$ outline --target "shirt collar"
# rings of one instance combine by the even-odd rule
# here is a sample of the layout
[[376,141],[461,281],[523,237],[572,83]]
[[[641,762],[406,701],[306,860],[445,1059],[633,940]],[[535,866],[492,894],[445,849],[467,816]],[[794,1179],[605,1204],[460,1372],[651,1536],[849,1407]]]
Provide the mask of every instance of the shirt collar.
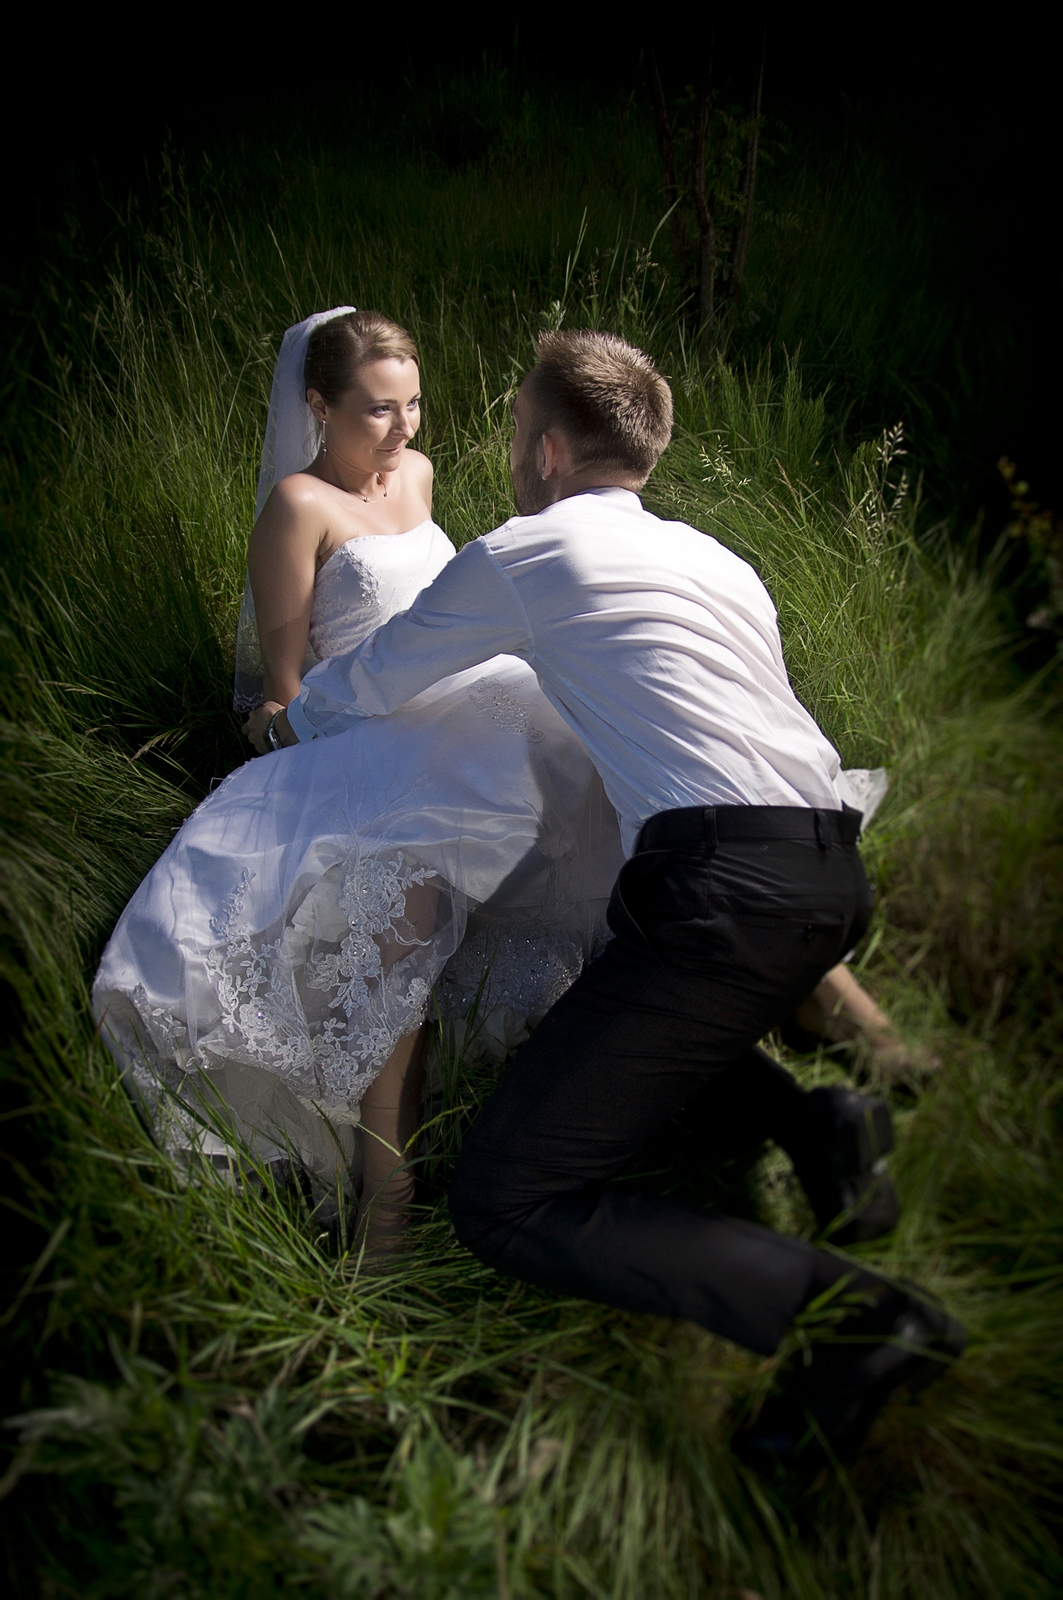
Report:
[[[581,491],[582,494],[613,498],[628,503],[632,502],[642,510],[641,502],[638,495],[634,492],[617,486],[602,486]],[[570,498],[577,498],[580,496],[574,496]]]

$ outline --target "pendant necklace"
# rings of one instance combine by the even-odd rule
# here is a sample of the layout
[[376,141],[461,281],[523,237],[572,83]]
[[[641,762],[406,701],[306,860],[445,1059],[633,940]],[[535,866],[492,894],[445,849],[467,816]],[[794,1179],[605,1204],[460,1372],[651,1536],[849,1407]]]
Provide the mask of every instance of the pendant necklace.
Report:
[[[385,483],[383,490],[383,494],[382,498],[387,498],[388,491]],[[366,504],[370,503],[368,495],[361,495],[361,497]],[[383,483],[382,475],[378,473],[377,478],[378,485]],[[361,491],[355,491],[359,493]]]

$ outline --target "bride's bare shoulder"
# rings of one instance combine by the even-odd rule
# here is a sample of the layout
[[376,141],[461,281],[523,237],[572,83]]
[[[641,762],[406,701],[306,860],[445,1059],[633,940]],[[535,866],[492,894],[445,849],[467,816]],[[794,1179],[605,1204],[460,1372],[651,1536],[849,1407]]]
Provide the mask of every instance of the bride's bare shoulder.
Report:
[[411,476],[412,482],[419,488],[431,485],[434,475],[434,468],[428,457],[424,454],[407,446],[404,453],[404,466]]
[[297,472],[277,481],[272,488],[256,525],[264,525],[276,532],[299,529],[304,530],[311,525],[317,526],[328,519],[328,486],[311,473]]
[[251,532],[250,550],[285,548],[293,544],[316,549],[328,526],[328,508],[321,490],[327,487],[311,474],[300,472],[288,476],[275,483]]
[[277,481],[271,490],[270,499],[280,506],[294,510],[317,506],[322,503],[323,491],[327,492],[328,487],[314,474],[304,471],[291,474]]

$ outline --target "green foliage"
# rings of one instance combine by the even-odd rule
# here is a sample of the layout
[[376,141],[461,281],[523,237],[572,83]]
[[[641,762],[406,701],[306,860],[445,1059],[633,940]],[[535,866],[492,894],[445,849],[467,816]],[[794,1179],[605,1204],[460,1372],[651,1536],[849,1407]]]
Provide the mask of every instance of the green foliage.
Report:
[[[634,132],[606,128],[566,165],[549,128],[519,132],[478,165],[352,168],[337,159],[253,165],[171,184],[150,230],[130,219],[126,266],[98,299],[65,306],[50,389],[22,467],[8,474],[10,610],[1,641],[4,973],[24,1026],[6,1061],[11,1161],[24,1186],[11,1214],[33,1243],[6,1329],[25,1379],[10,1401],[11,1587],[62,1595],[489,1595],[723,1600],[746,1588],[773,1600],[876,1594],[879,1600],[1047,1600],[1063,1582],[1057,1532],[1063,1443],[1059,1184],[1060,743],[1046,689],[1014,678],[990,574],[976,569],[926,528],[898,429],[849,448],[829,404],[805,390],[796,366],[700,367],[683,344],[678,308],[645,207],[617,216],[609,175],[643,160]],[[864,978],[908,1032],[941,1055],[939,1081],[897,1108],[902,1227],[864,1255],[943,1294],[972,1330],[969,1356],[921,1399],[891,1405],[853,1473],[790,1505],[743,1474],[727,1448],[731,1419],[766,1380],[764,1365],[689,1326],[655,1323],[503,1282],[457,1247],[441,1195],[466,1119],[491,1083],[441,1040],[441,1103],[422,1144],[426,1198],[406,1256],[372,1269],[324,1230],[300,1195],[178,1170],[142,1128],[94,1032],[85,994],[96,953],[123,901],[208,785],[242,758],[226,686],[270,365],[282,327],[313,307],[354,299],[408,322],[425,352],[426,445],[438,466],[438,517],[458,543],[508,515],[508,402],[541,325],[613,326],[652,350],[675,379],[679,428],[646,496],[663,515],[683,516],[755,563],[777,601],[794,684],[851,765],[888,765],[893,785],[865,848],[882,890],[880,917],[860,957]],[[784,1160],[770,1153],[742,1181],[758,1214],[796,1231],[811,1226]],[[823,1056],[794,1066],[808,1083],[841,1076]]]
[[273,1586],[271,1574],[281,1569],[305,1577],[288,1512],[307,1474],[300,1428],[305,1412],[276,1389],[267,1389],[250,1404],[236,1404],[214,1417],[191,1390],[172,1399],[165,1376],[156,1364],[118,1355],[125,1382],[115,1389],[72,1378],[63,1385],[63,1405],[18,1419],[26,1448],[34,1449],[36,1470],[53,1471],[71,1480],[71,1497],[87,1513],[104,1485],[113,1508],[102,1535],[86,1526],[84,1538],[104,1579],[92,1592],[109,1595],[255,1596]]
[[1042,592],[1044,598],[1026,618],[1027,627],[1059,630],[1063,625],[1063,522],[1051,511],[1030,498],[1030,485],[1017,477],[1017,466],[1004,456],[998,463],[998,469],[1010,493],[1012,518],[1005,530],[1006,536],[1024,543],[1030,560],[1030,574]]
[[337,1596],[347,1597],[409,1596],[413,1600],[491,1600],[499,1593],[500,1565],[504,1583],[505,1550],[503,1525],[482,1492],[481,1475],[470,1458],[457,1456],[440,1441],[429,1439],[413,1450],[401,1473],[397,1509],[381,1515],[361,1496],[344,1503],[332,1503],[307,1516],[306,1547],[328,1559]]

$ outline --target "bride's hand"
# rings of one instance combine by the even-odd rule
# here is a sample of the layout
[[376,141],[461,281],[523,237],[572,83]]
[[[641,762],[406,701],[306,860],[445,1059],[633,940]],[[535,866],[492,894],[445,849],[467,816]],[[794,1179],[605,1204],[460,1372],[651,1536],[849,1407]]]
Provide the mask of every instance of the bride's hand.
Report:
[[252,744],[259,755],[267,753],[267,746],[264,739],[265,730],[272,717],[278,712],[284,710],[284,706],[278,702],[266,701],[251,712],[241,730],[243,734]]

